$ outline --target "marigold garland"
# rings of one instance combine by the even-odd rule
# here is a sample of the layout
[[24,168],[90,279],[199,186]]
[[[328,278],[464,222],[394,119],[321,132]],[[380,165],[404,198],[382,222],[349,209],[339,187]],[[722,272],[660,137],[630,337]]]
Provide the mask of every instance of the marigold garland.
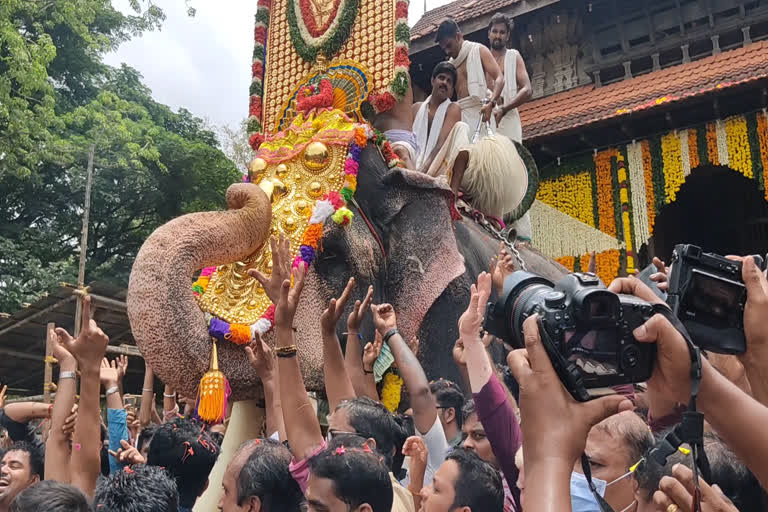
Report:
[[707,149],[708,161],[718,166],[719,160],[717,140],[717,132],[715,123],[708,123],[706,126],[706,137]]
[[262,108],[263,94],[264,62],[266,54],[266,40],[270,17],[271,0],[259,0],[255,17],[254,34],[254,48],[251,73],[252,73],[252,82],[250,87],[249,116],[247,127],[249,136],[249,144],[255,152],[264,140],[262,130]]
[[604,284],[609,285],[615,278],[619,276],[620,266],[620,259],[621,255],[619,250],[612,249],[607,251],[601,252],[596,254],[596,273],[603,282]]
[[314,63],[317,59],[318,53],[330,59],[339,52],[350,35],[358,14],[358,0],[341,0],[341,13],[335,10],[328,27],[324,32],[314,26],[315,36],[311,33],[308,25],[314,25],[314,17],[308,1],[288,0],[287,15],[291,39],[296,52],[307,62]]
[[676,195],[683,183],[685,179],[683,172],[682,163],[680,140],[676,133],[672,132],[661,137],[661,144],[662,162],[664,177],[664,186],[665,204],[672,202],[676,199]]
[[650,145],[648,141],[643,141],[641,144],[645,185],[646,203],[646,207],[648,214],[649,238],[653,233],[653,229],[655,222],[655,197],[653,183],[652,163],[650,151]]
[[756,119],[757,131],[757,135],[759,142],[759,148],[763,171],[763,181],[765,192],[765,197],[768,201],[768,186],[764,186],[768,183],[768,114],[764,111],[757,114]]
[[613,189],[612,185],[611,168],[611,159],[615,157],[616,151],[612,149],[598,152],[594,157],[595,163],[595,172],[597,183],[597,189],[599,220],[599,229],[609,235],[616,236],[616,227],[614,213]]
[[687,130],[688,144],[689,160],[691,169],[695,169],[700,166],[699,155],[699,149],[697,132],[700,130],[691,129]]
[[390,412],[395,413],[397,412],[400,402],[403,383],[403,379],[398,374],[393,371],[388,371],[383,378],[383,384],[381,394],[381,402]]
[[626,250],[626,268],[627,272],[633,272],[635,267],[634,262],[634,257],[630,215],[629,193],[627,179],[627,172],[625,159],[623,155],[619,154],[617,158],[618,167],[617,174],[619,190],[619,197],[621,212],[621,218],[623,234]]
[[594,227],[593,202],[591,177],[589,172],[583,172],[576,174],[564,175],[553,179],[541,182],[537,195],[537,199],[563,212],[588,225]]
[[575,256],[562,256],[554,259],[555,261],[563,266],[571,272],[575,271]]
[[742,116],[734,116],[725,121],[726,142],[729,162],[729,167],[737,171],[747,178],[753,179],[753,166],[748,136],[746,119]]

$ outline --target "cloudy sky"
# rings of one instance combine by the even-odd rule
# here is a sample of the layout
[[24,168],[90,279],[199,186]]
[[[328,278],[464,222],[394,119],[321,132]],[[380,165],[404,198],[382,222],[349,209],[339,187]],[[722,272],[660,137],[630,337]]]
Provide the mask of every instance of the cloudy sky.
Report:
[[[155,99],[176,109],[183,106],[195,114],[216,124],[234,126],[247,115],[251,57],[253,44],[253,19],[258,0],[226,0],[215,2],[208,0],[191,0],[191,4],[197,11],[194,18],[188,17],[184,0],[154,0],[168,15],[161,31],[148,33],[121,46],[118,51],[106,57],[107,64],[116,65],[124,62],[141,72]],[[424,12],[425,1],[428,9],[444,4],[451,0],[412,0],[409,20],[412,26]],[[128,0],[113,0],[116,6],[128,12]]]

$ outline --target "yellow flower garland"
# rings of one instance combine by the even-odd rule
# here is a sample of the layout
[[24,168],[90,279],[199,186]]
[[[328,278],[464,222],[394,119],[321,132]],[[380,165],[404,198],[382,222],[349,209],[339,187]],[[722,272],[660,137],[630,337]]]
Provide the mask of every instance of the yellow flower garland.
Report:
[[565,175],[553,179],[541,182],[537,195],[537,199],[584,223],[594,227],[593,204],[591,177],[588,171],[575,174]]
[[390,371],[383,376],[383,385],[381,395],[381,402],[391,413],[396,413],[400,403],[403,380],[398,374]]
[[665,181],[665,204],[675,201],[677,193],[685,180],[685,177],[683,173],[681,151],[680,140],[676,133],[672,132],[661,137],[661,141],[663,168]]
[[753,178],[753,171],[751,153],[748,135],[746,118],[742,116],[735,116],[725,120],[725,126],[727,147],[729,158],[729,166],[749,179]]
[[617,155],[617,160],[619,164],[619,168],[617,173],[619,188],[620,205],[622,217],[622,226],[627,256],[627,272],[634,272],[634,260],[633,245],[631,229],[631,223],[629,209],[629,199],[626,164],[624,157],[621,153]]
[[[767,112],[757,113],[757,132],[760,149],[761,158],[763,170],[763,184],[768,183],[768,116]],[[765,199],[768,200],[768,185],[765,188]]]

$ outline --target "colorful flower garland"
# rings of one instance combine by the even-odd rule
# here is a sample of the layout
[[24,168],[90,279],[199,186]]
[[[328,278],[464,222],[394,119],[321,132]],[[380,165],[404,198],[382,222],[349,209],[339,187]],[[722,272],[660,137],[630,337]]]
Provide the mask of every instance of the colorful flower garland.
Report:
[[620,152],[617,156],[618,171],[617,169],[617,178],[619,189],[619,197],[623,238],[626,250],[626,271],[631,274],[634,271],[635,265],[631,227],[630,212],[630,199],[627,180],[627,172],[625,158]]
[[395,36],[394,77],[385,91],[375,91],[370,94],[368,101],[377,114],[391,110],[397,102],[401,100],[408,92],[410,85],[409,71],[410,61],[409,57],[410,31],[408,24],[408,18],[409,0],[398,0],[395,5],[395,15],[396,19]]
[[262,123],[263,115],[263,86],[267,35],[270,17],[271,0],[259,0],[255,21],[254,32],[254,48],[252,64],[252,80],[250,88],[249,115],[247,126],[247,131],[249,135],[249,143],[255,152],[264,140]]
[[319,53],[329,59],[339,52],[350,35],[358,13],[358,0],[340,0],[330,15],[329,20],[325,27],[316,27],[309,0],[288,0],[287,15],[292,43],[298,54],[307,62],[314,63]]
[[321,79],[317,84],[313,84],[303,87],[298,93],[296,101],[296,106],[298,110],[306,114],[313,111],[330,108],[333,106],[334,96],[334,88],[329,79]]
[[394,370],[390,370],[383,376],[383,384],[380,398],[383,405],[393,414],[397,412],[401,398],[402,387],[404,383],[402,378]]

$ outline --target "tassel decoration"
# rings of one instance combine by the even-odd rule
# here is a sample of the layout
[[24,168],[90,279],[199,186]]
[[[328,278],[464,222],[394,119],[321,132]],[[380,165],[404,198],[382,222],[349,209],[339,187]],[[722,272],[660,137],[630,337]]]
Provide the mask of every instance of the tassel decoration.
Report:
[[209,371],[205,373],[200,382],[198,393],[198,403],[197,414],[204,421],[208,423],[218,423],[224,420],[228,399],[231,393],[231,388],[224,374],[219,370],[217,353],[216,340],[213,341],[211,359]]

